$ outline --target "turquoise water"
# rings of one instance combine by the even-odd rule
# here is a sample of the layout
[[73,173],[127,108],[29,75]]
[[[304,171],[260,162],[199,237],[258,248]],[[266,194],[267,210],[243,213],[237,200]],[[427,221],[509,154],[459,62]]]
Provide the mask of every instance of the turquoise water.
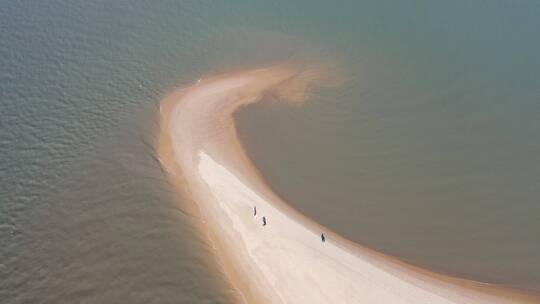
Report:
[[103,303],[118,302],[143,303],[230,303],[236,294],[220,274],[212,247],[196,232],[197,218],[178,208],[154,158],[152,148],[156,103],[171,87],[185,85],[212,71],[282,60],[309,57],[336,60],[346,81],[339,90],[317,90],[305,107],[291,108],[271,102],[247,109],[239,115],[240,132],[250,154],[273,188],[301,211],[350,238],[419,265],[462,276],[540,291],[540,206],[538,202],[540,178],[540,44],[538,37],[540,6],[536,1],[454,1],[446,3],[427,1],[350,1],[337,4],[324,1],[153,1],[94,1],[76,2],[48,1],[0,1],[0,298],[9,303]]

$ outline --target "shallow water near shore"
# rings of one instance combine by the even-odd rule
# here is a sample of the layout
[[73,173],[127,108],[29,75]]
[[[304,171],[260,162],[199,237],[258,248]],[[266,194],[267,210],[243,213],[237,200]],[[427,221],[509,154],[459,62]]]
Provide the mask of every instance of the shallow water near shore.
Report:
[[215,71],[305,57],[337,60],[345,82],[339,89],[318,89],[303,107],[292,107],[269,101],[246,109],[237,115],[241,137],[254,161],[274,190],[305,214],[353,240],[434,270],[484,281],[506,284],[525,289],[540,290],[540,192],[540,42],[536,35],[540,5],[532,1],[515,4],[503,1],[438,3],[385,1],[349,2],[341,6],[315,2],[202,1],[178,3],[174,1],[114,3],[95,1],[75,4],[64,1],[15,2],[1,1],[0,20],[0,183],[0,297],[10,303],[41,302],[230,303],[236,295],[219,272],[212,248],[194,227],[200,220],[178,207],[152,154],[156,104],[173,86],[183,86]]

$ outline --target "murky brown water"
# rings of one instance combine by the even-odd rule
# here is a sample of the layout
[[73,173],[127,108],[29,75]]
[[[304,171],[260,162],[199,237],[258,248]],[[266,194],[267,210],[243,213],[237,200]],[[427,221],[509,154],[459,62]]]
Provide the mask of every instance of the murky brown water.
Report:
[[173,86],[191,82],[213,71],[307,56],[338,59],[348,80],[339,90],[319,90],[305,107],[291,108],[273,103],[251,107],[239,115],[239,129],[252,157],[275,190],[303,212],[352,239],[439,271],[531,289],[540,290],[540,208],[538,203],[540,175],[540,104],[540,42],[536,34],[540,5],[531,1],[517,5],[501,1],[436,3],[385,1],[349,2],[340,6],[322,1],[297,2],[211,1],[181,2],[176,1],[113,3],[98,1],[72,2],[49,0],[32,2],[0,1],[0,299],[9,304],[41,301],[45,303],[229,303],[235,294],[218,273],[213,251],[194,226],[199,220],[178,208],[151,153],[155,103]]

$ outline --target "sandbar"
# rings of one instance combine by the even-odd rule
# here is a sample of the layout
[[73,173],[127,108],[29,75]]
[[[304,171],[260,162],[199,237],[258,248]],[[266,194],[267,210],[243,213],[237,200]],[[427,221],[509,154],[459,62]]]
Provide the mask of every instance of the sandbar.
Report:
[[[174,91],[162,100],[160,110],[160,132],[157,147],[158,156],[168,178],[177,190],[195,202],[210,239],[216,247],[225,272],[245,303],[364,303],[377,304],[399,303],[432,304],[471,303],[477,304],[540,303],[539,296],[499,286],[450,277],[411,265],[348,240],[298,212],[272,191],[246,154],[238,138],[233,115],[238,109],[272,95],[285,102],[302,103],[308,98],[310,88],[325,82],[322,70],[301,64],[283,63],[206,77],[189,86]],[[326,237],[323,243],[321,232]],[[258,212],[254,216],[254,206]],[[266,224],[261,221],[264,215]]]

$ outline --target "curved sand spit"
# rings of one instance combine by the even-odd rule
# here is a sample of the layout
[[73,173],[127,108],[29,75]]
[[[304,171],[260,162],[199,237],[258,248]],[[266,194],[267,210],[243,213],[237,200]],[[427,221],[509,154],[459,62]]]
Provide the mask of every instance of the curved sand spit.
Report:
[[[283,100],[301,103],[309,86],[322,81],[322,74],[317,69],[291,64],[282,64],[207,78],[167,96],[161,104],[161,130],[158,149],[159,157],[172,183],[176,185],[197,203],[201,215],[206,221],[210,235],[220,254],[226,272],[247,303],[379,303],[386,304],[413,303],[417,304],[462,303],[540,303],[536,296],[494,286],[445,276],[412,266],[354,243],[330,231],[291,208],[267,186],[244,152],[238,139],[232,115],[239,107],[258,101],[265,94],[275,94]],[[327,242],[321,243],[320,233],[325,232]],[[267,218],[268,224],[262,227],[262,215]],[[253,206],[257,206],[257,216],[253,215]]]

